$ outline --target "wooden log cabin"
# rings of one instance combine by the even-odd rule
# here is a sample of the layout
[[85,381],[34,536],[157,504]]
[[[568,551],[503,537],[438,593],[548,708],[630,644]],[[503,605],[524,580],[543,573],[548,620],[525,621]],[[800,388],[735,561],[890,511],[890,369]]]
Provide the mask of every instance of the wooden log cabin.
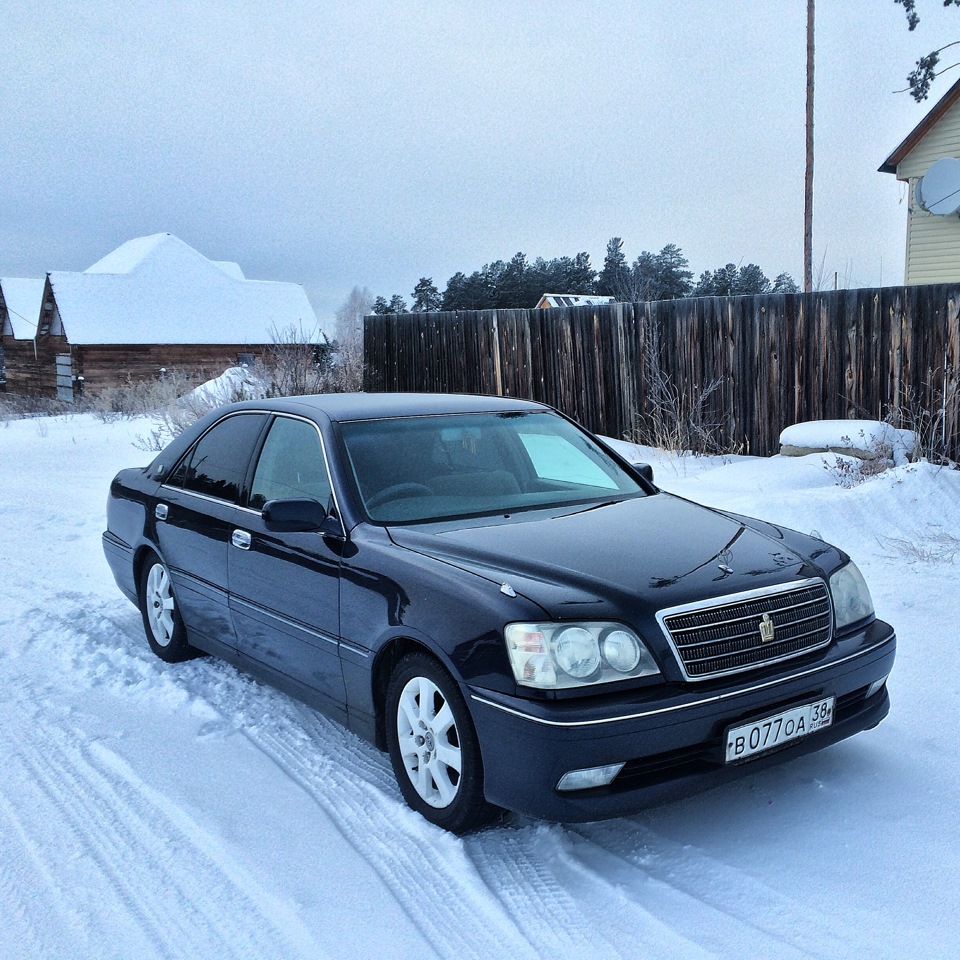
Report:
[[37,367],[35,352],[35,337],[45,283],[44,279],[16,278],[0,278],[0,390],[6,390],[8,368],[12,370],[15,383],[24,383]]
[[130,240],[83,272],[50,272],[43,283],[34,336],[27,341],[3,334],[7,392],[74,399],[82,392],[92,395],[105,388],[159,377],[164,370],[178,368],[215,376],[228,367],[260,358],[272,343],[272,331],[286,331],[292,326],[310,333],[318,324],[303,288],[294,283],[247,280],[237,264],[209,260],[175,236],[165,233]]

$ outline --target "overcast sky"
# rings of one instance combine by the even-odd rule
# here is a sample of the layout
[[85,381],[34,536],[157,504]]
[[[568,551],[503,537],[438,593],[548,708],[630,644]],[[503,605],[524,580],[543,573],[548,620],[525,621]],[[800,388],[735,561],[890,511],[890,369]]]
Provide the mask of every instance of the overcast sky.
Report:
[[[432,276],[441,291],[451,275],[518,252],[549,258],[586,250],[599,269],[608,237],[622,236],[627,257],[679,244],[696,274],[729,262],[758,263],[771,278],[785,270],[802,279],[805,0],[713,0],[388,2],[241,2],[57,2],[5,0],[0,33],[0,276],[41,276],[48,270],[82,270],[131,237],[169,230],[212,259],[238,261],[249,278],[290,280],[304,284],[321,320],[330,317],[355,284],[408,297],[419,277]],[[956,74],[939,79],[925,105],[894,92],[919,56],[960,35],[960,11],[944,11],[940,0],[917,0],[923,23],[911,34],[894,0],[819,0],[817,7],[816,153],[814,259],[832,285],[861,286],[902,283],[906,213],[903,186],[876,169],[947,88]]]

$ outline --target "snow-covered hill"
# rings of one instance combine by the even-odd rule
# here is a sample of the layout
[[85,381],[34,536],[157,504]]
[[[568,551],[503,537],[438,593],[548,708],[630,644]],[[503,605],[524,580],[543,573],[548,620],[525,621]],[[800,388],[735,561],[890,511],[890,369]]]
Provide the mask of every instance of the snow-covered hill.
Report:
[[402,804],[385,757],[329,721],[213,659],[168,668],[148,652],[138,614],[115,588],[99,547],[106,489],[115,470],[149,460],[130,440],[149,431],[146,422],[101,423],[88,415],[0,424],[0,959],[30,958],[512,958],[956,958],[960,949],[960,554],[960,472],[908,465],[844,490],[821,458],[713,461],[665,458],[654,463],[658,482],[682,495],[820,533],[853,554],[872,587],[878,612],[899,630],[900,656],[890,683],[893,710],[882,726],[823,752],[699,796],[620,820],[569,827],[515,818],[462,840],[430,827]]

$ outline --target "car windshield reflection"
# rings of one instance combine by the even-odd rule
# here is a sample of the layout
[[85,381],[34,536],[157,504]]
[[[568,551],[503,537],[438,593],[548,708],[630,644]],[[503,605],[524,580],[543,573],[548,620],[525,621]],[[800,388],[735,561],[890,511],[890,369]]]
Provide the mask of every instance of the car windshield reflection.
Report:
[[364,509],[372,521],[380,523],[413,523],[469,516],[608,501],[645,495],[641,482],[621,467],[608,452],[569,422],[555,414],[536,412],[429,416],[348,422],[341,427],[351,469]]

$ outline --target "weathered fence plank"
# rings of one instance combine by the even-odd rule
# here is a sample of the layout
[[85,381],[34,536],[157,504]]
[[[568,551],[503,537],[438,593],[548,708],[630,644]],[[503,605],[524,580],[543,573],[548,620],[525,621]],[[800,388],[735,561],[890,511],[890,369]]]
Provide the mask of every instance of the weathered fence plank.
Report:
[[[493,310],[366,317],[365,324],[365,389],[372,391],[440,391],[497,394],[538,400],[554,405],[598,432],[623,437],[643,415],[649,415],[657,378],[689,398],[718,383],[704,411],[725,444],[756,454],[776,453],[779,433],[787,425],[804,420],[883,416],[892,409],[942,411],[946,450],[960,459],[960,421],[956,409],[956,380],[960,358],[960,285],[935,285],[749,297],[715,298],[531,310]],[[943,402],[953,388],[954,406]]]

